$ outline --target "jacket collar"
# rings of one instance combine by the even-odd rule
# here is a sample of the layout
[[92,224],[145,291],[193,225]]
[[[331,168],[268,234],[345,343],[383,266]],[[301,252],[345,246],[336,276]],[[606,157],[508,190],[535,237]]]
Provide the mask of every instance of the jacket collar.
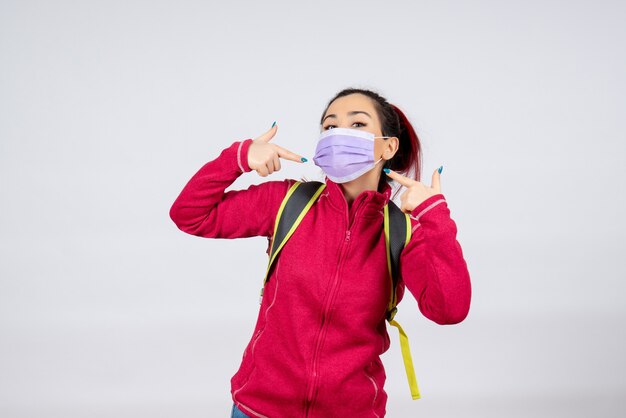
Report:
[[[386,181],[383,186],[383,191],[381,192],[373,190],[365,190],[358,195],[353,202],[350,208],[350,212],[354,212],[359,206],[364,205],[365,207],[364,212],[367,212],[377,214],[381,212],[390,199],[392,190],[391,186]],[[342,211],[348,211],[348,205],[343,192],[342,186],[325,176],[326,189],[328,190],[328,197],[332,205]]]

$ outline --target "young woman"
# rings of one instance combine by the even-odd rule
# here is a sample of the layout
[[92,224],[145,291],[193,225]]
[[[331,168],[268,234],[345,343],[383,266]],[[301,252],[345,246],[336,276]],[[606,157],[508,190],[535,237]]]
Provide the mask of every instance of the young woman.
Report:
[[[362,89],[344,89],[332,99],[322,114],[320,137],[313,162],[324,170],[326,187],[283,248],[272,269],[264,289],[256,325],[238,370],[231,379],[232,417],[383,417],[386,412],[385,371],[379,356],[389,349],[390,342],[386,326],[386,312],[391,294],[383,222],[383,208],[392,197],[390,182],[394,180],[404,187],[400,208],[410,216],[412,235],[402,251],[399,266],[400,278],[396,292],[399,303],[406,287],[414,296],[423,315],[440,325],[460,323],[468,314],[471,296],[470,278],[460,245],[456,238],[457,230],[440,187],[441,168],[434,171],[430,187],[419,181],[421,153],[419,139],[403,112],[375,92]],[[277,130],[275,123],[270,130],[257,138],[234,142],[215,159],[205,164],[187,183],[170,209],[170,217],[183,232],[207,238],[273,237],[276,214],[294,179],[269,181],[240,190],[225,191],[241,174],[254,171],[263,177],[281,169],[282,159],[306,164],[305,158],[272,142]]]

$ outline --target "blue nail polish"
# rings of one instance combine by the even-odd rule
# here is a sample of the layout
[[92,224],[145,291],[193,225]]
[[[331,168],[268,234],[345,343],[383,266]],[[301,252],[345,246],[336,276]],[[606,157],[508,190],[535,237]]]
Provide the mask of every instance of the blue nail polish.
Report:
[[307,162],[308,160],[306,158],[302,157],[301,160],[303,162]]
[[383,168],[383,171],[388,174],[390,171],[388,168]]
[[441,174],[442,170],[443,170],[443,166],[439,166],[441,167],[438,169],[439,174]]
[[273,128],[275,126],[276,122],[277,121],[274,121],[271,127]]

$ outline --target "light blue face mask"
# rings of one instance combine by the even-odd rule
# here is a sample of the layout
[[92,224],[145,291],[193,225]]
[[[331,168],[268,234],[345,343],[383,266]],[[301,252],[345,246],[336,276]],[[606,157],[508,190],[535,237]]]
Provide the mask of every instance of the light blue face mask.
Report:
[[324,171],[328,178],[337,183],[344,183],[355,179],[374,168],[383,158],[374,161],[374,138],[391,138],[387,136],[376,137],[373,133],[361,130],[349,128],[334,128],[321,132],[313,159],[314,163]]

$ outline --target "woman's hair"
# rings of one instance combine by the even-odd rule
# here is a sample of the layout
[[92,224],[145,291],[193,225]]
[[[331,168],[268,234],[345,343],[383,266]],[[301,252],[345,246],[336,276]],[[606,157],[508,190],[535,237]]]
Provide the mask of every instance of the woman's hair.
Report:
[[[420,140],[411,124],[403,112],[396,106],[390,103],[383,97],[377,93],[368,89],[352,88],[346,88],[335,95],[328,103],[321,116],[320,124],[322,124],[324,116],[330,105],[338,98],[352,94],[357,93],[367,96],[373,101],[379,119],[381,123],[382,136],[398,137],[399,141],[398,149],[393,157],[385,162],[384,167],[396,171],[419,182],[422,163],[422,157]],[[378,188],[380,190],[385,181],[392,182],[391,178],[382,172]]]

